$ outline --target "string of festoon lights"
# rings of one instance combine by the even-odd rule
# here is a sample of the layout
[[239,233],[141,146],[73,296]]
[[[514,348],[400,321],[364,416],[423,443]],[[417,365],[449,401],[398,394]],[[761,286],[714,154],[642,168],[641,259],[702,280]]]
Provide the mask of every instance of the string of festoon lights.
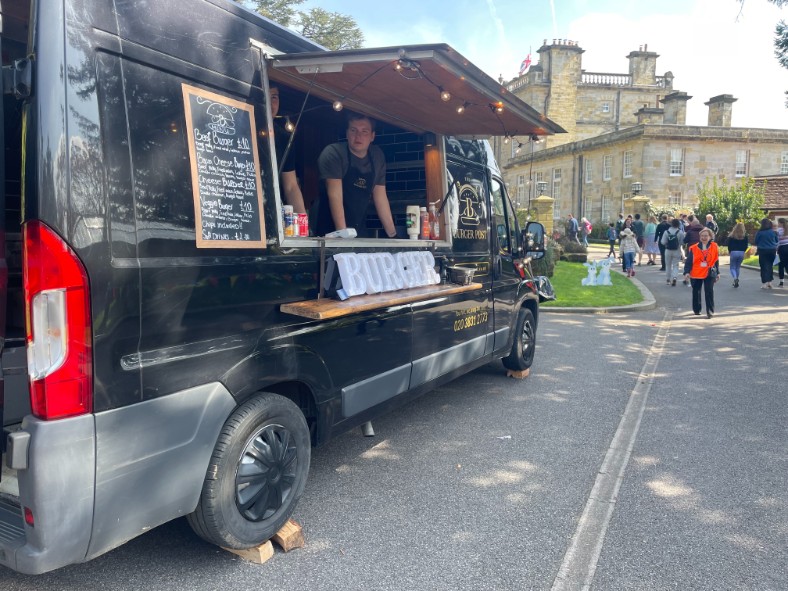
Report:
[[[394,71],[407,80],[424,80],[433,86],[437,91],[441,100],[445,103],[451,103],[454,98],[450,92],[430,78],[422,68],[418,61],[402,56],[393,62],[388,62],[369,74],[352,87],[347,94],[333,101],[332,108],[339,113],[344,107],[344,100],[363,84],[386,67],[393,67]],[[486,105],[499,121],[503,129],[506,144],[511,139],[516,141],[515,132],[508,131],[499,116],[504,110],[503,102],[499,101]],[[484,106],[467,100],[461,99],[454,109],[457,115],[463,115],[469,108]],[[518,141],[518,153],[523,144]]]

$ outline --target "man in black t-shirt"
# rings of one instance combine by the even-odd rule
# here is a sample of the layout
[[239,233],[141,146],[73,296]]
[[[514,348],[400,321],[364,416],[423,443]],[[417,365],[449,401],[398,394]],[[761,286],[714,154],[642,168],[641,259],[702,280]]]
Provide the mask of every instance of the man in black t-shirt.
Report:
[[359,237],[368,236],[366,214],[370,199],[374,204],[387,238],[393,238],[397,236],[386,190],[386,163],[382,150],[372,144],[375,138],[374,121],[367,116],[348,113],[347,142],[332,143],[322,151],[318,159],[320,177],[324,184],[321,193],[315,234],[321,236],[333,231],[353,227]]

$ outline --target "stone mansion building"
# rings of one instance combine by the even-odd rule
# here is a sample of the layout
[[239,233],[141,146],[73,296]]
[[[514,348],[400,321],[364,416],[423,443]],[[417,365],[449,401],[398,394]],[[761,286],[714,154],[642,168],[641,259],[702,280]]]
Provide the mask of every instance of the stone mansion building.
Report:
[[690,209],[697,204],[697,186],[710,177],[734,179],[788,174],[788,129],[731,128],[732,105],[737,99],[727,93],[708,99],[708,126],[686,126],[686,103],[693,97],[674,89],[672,72],[656,76],[657,54],[644,47],[629,53],[629,74],[591,73],[582,70],[582,49],[573,41],[555,39],[551,45],[546,41],[538,51],[540,61],[525,74],[505,84],[508,90],[564,128],[568,133],[551,136],[538,143],[527,137],[494,137],[493,145],[510,193],[519,206],[526,207],[540,194],[554,198],[554,218],[564,217],[569,213],[595,221],[613,221],[634,190],[657,204]]

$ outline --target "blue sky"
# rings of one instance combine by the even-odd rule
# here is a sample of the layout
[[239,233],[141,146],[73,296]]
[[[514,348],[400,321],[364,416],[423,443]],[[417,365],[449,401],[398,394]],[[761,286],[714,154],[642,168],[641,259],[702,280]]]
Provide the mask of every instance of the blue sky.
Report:
[[583,68],[588,72],[626,73],[629,69],[626,55],[644,45],[658,53],[657,74],[674,73],[674,90],[684,91],[693,97],[688,103],[687,124],[707,125],[707,99],[720,94],[731,94],[739,100],[733,106],[733,126],[788,129],[788,119],[784,91],[788,89],[788,69],[781,68],[774,56],[773,33],[778,19],[788,20],[788,9],[780,9],[763,0],[746,0],[744,8],[735,0],[510,0],[307,0],[305,7],[317,6],[353,16],[365,35],[367,47],[428,43],[448,43],[496,80],[502,74],[507,81],[516,75],[521,62],[530,51],[534,62],[538,59],[537,50],[545,39],[567,39],[575,41],[584,49]]

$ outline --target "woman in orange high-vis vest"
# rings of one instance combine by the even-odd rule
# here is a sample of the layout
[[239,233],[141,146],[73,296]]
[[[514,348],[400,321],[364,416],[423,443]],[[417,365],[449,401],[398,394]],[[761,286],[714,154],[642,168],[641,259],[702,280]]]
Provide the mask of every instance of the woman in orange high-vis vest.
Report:
[[689,247],[684,269],[684,277],[692,282],[692,307],[695,315],[701,315],[701,286],[704,292],[707,318],[711,318],[714,313],[714,295],[713,288],[715,283],[719,278],[719,254],[717,245],[713,240],[714,236],[712,231],[708,228],[703,228],[699,235],[699,242]]

